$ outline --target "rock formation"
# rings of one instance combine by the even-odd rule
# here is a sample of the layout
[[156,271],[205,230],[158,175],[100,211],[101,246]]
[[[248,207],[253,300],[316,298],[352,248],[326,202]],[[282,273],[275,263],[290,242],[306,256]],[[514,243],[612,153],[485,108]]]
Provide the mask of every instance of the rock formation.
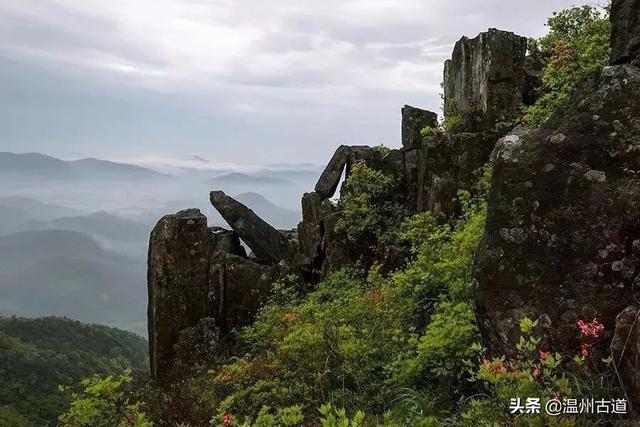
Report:
[[314,189],[316,193],[325,198],[330,198],[334,196],[342,176],[350,154],[350,147],[342,145],[337,149],[321,175]]
[[195,326],[200,319],[207,316],[207,288],[199,285],[207,282],[209,271],[210,243],[206,217],[196,209],[182,211],[174,215],[167,215],[160,220],[151,233],[149,248],[148,289],[149,293],[148,320],[151,372],[153,376],[169,371],[174,357],[174,346],[180,335],[180,331],[186,328]]
[[[385,150],[364,146],[339,146],[311,192],[303,195],[302,202],[302,219],[296,233],[277,231],[247,207],[220,191],[210,192],[210,201],[234,231],[217,227],[208,229],[206,218],[195,209],[163,217],[151,234],[149,257],[149,333],[152,376],[161,381],[169,379],[176,371],[187,372],[207,358],[206,354],[224,351],[222,343],[231,331],[251,322],[262,300],[277,279],[293,273],[313,285],[331,272],[354,261],[359,255],[334,231],[339,217],[337,206],[329,199],[335,196],[342,178],[348,178],[357,161],[393,176],[403,184],[396,197],[411,212],[431,210],[449,219],[459,211],[457,192],[461,189],[471,190],[499,137],[491,132],[502,111],[511,112],[522,99],[524,79],[524,39],[511,33],[491,30],[470,41],[464,37],[456,46],[452,60],[447,63],[444,84],[447,96],[467,106],[479,105],[483,120],[476,133],[444,134],[438,132],[424,139],[420,134],[424,127],[437,128],[437,114],[410,106],[402,108],[402,149]],[[400,252],[384,255],[383,265],[397,266]],[[253,258],[247,256],[240,239],[252,250]]]
[[210,193],[210,201],[237,235],[243,240],[259,259],[275,262],[286,257],[289,250],[289,244],[284,235],[269,225],[251,210],[241,203],[230,197],[221,191],[214,191]]
[[611,7],[611,18],[612,28],[611,45],[612,49],[611,56],[611,64],[617,65],[626,63],[640,66],[640,3],[636,0],[613,0]]
[[[151,232],[149,248],[148,286],[149,294],[148,318],[151,371],[153,377],[160,380],[170,379],[176,372],[188,371],[197,360],[202,361],[202,357],[189,356],[188,347],[203,354],[221,348],[218,341],[231,331],[251,322],[262,300],[268,292],[272,283],[283,275],[290,273],[287,265],[276,262],[261,264],[248,258],[237,233],[219,227],[207,228],[207,218],[195,209],[163,217]],[[227,211],[240,203],[228,200],[217,194],[215,199],[235,225],[252,240],[268,233],[248,221],[256,219],[255,215],[240,208],[245,222],[238,216]],[[287,238],[279,233],[283,240],[271,238],[277,243],[288,244]],[[270,248],[264,241],[255,247],[261,249]],[[286,251],[280,246],[274,246],[279,250]]]
[[432,112],[407,105],[406,105],[401,109],[402,119],[402,125],[401,129],[402,139],[402,147],[405,149],[419,148],[422,139],[421,130],[427,127],[434,128],[438,127],[438,121],[437,114]]
[[637,410],[640,404],[640,308],[637,306],[629,306],[618,315],[615,322],[615,329],[613,338],[611,344],[611,354],[617,370],[620,374],[620,378],[625,389],[632,400],[633,407]]
[[[477,255],[478,307],[480,319],[491,350],[498,353],[511,352],[517,339],[519,319],[524,316],[541,319],[546,328],[547,340],[553,348],[568,350],[577,348],[576,320],[598,317],[609,332],[613,329],[616,317],[631,301],[634,283],[640,271],[640,122],[640,69],[629,65],[609,66],[583,81],[576,90],[570,104],[538,129],[521,129],[501,139],[494,153],[494,174],[488,209],[486,233]],[[604,352],[606,347],[606,333],[600,345]]]
[[527,47],[527,39],[511,33],[494,29],[487,31],[472,39],[464,37],[456,43],[451,59],[444,64],[444,87],[445,116],[454,103],[467,116],[471,118],[470,122],[464,130],[469,131],[493,131],[497,123],[511,120],[515,117],[523,102],[526,85],[525,58]]

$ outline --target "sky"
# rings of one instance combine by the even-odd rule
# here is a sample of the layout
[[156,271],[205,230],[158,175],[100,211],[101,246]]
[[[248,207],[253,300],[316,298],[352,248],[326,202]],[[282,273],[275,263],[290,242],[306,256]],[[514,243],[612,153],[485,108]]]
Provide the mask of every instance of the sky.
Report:
[[161,156],[183,158],[197,155],[213,161],[262,164],[303,162],[323,164],[339,144],[400,146],[400,110],[405,103],[439,112],[443,61],[450,56],[454,42],[464,35],[472,37],[491,27],[512,31],[524,36],[542,36],[548,15],[585,0],[268,0],[1,0],[0,5],[0,151],[40,152],[64,158],[95,157],[114,159],[141,159]]

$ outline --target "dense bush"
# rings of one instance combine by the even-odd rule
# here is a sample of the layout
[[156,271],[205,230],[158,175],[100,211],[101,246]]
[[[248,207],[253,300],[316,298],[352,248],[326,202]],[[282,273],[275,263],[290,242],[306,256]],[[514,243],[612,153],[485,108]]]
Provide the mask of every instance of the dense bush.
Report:
[[[147,364],[147,341],[131,333],[96,325],[86,325],[79,322],[60,318],[48,318],[30,319],[11,317],[0,317],[0,417],[28,420],[27,425],[43,426],[55,425],[59,414],[68,406],[70,399],[69,392],[84,378],[96,373],[103,375],[128,369],[145,369]],[[71,387],[65,391],[60,389],[60,385]],[[8,422],[0,425],[14,425]]]
[[568,9],[554,14],[548,21],[549,33],[541,38],[530,40],[529,46],[530,56],[544,68],[543,86],[535,104],[526,109],[524,119],[526,123],[537,126],[547,120],[555,110],[561,108],[567,101],[575,84],[587,74],[600,69],[608,64],[610,52],[609,42],[611,29],[609,18],[608,8],[603,9],[589,5]]

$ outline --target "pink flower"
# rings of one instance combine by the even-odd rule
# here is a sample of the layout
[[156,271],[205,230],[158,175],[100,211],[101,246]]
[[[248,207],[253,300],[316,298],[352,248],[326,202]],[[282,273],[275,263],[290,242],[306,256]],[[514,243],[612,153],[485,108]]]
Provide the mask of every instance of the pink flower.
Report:
[[534,378],[538,378],[540,376],[541,372],[540,368],[536,367],[533,370],[532,374]]
[[550,356],[550,352],[546,351],[540,350],[539,354],[539,358],[542,360],[544,360],[548,357]]
[[224,425],[231,425],[233,422],[233,416],[230,414],[226,414],[222,417],[222,421]]
[[581,347],[581,355],[584,357],[588,357],[590,353],[590,346],[587,344],[582,344]]
[[603,324],[599,322],[594,318],[592,322],[588,323],[580,319],[577,323],[580,333],[583,337],[594,338],[598,338],[599,334],[605,329]]

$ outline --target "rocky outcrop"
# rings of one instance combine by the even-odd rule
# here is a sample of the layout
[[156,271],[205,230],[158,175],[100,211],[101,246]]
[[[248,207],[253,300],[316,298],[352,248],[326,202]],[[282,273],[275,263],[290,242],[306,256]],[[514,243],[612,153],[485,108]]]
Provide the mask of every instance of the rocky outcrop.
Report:
[[285,236],[263,220],[250,209],[241,203],[230,197],[221,191],[214,191],[210,193],[210,201],[237,235],[240,237],[253,252],[258,259],[275,262],[287,257],[289,253],[289,243]]
[[174,347],[183,329],[195,326],[202,318],[207,316],[207,287],[201,285],[207,283],[209,271],[210,241],[206,218],[197,209],[182,211],[174,215],[167,215],[160,220],[151,233],[149,248],[148,285],[149,296],[148,313],[148,320],[151,374],[155,377],[172,370],[175,356]]
[[612,50],[611,55],[611,64],[632,64],[640,67],[640,0],[613,0],[611,7],[611,17],[612,29],[611,46]]
[[[210,201],[233,230],[207,227],[207,220],[197,209],[163,217],[151,235],[149,258],[149,335],[153,377],[162,381],[170,379],[174,372],[189,372],[200,369],[228,347],[233,331],[252,322],[261,304],[274,282],[293,273],[309,284],[315,284],[332,272],[359,259],[366,266],[376,262],[386,271],[393,271],[406,261],[406,248],[389,246],[380,251],[369,241],[357,247],[335,231],[340,216],[339,209],[332,200],[343,178],[348,180],[357,162],[392,176],[401,184],[393,195],[393,202],[403,204],[407,214],[428,210],[438,213],[443,220],[449,220],[459,212],[458,189],[471,191],[489,157],[498,136],[491,131],[496,122],[503,119],[500,111],[512,112],[522,101],[525,77],[522,38],[509,33],[492,30],[472,40],[464,39],[458,43],[452,59],[447,65],[445,91],[450,100],[460,101],[466,108],[476,106],[480,118],[472,133],[445,134],[437,130],[437,117],[435,113],[409,106],[402,108],[402,149],[390,149],[360,145],[339,146],[312,191],[302,197],[302,219],[296,231],[282,232],[273,228],[247,207],[220,191],[210,192]],[[435,129],[430,136],[423,138],[420,131],[427,126]],[[351,189],[343,185],[340,191],[343,197]],[[241,241],[253,251],[248,256]]]
[[349,157],[350,155],[350,147],[342,145],[337,149],[321,175],[315,186],[315,192],[322,196],[322,197],[329,198],[333,197],[339,184]]
[[[519,318],[526,314],[540,319],[547,328],[547,340],[554,348],[574,351],[577,345],[576,320],[597,318],[611,331],[616,317],[631,301],[634,282],[640,272],[640,100],[640,69],[627,65],[608,67],[582,82],[576,90],[570,104],[539,129],[532,130],[522,129],[500,140],[494,153],[494,171],[485,236],[477,255],[475,277],[478,283],[477,305],[481,322],[491,350],[498,353],[509,353],[517,340]],[[599,344],[606,347],[606,340]]]
[[216,308],[215,317],[223,332],[228,333],[251,322],[258,310],[260,304],[267,295],[273,282],[278,278],[278,271],[276,266],[261,265],[243,257],[227,254],[212,261],[210,272],[210,280],[208,284],[209,294],[209,299],[211,306]]
[[[223,351],[224,347],[221,343],[230,332],[252,321],[260,304],[272,285],[278,278],[291,272],[286,262],[262,264],[248,258],[237,233],[219,227],[207,228],[207,218],[195,208],[163,217],[152,231],[149,245],[148,288],[149,295],[148,318],[151,371],[153,378],[164,381],[180,373],[189,372],[205,361],[214,358],[217,354],[203,355],[210,351],[216,353]],[[235,223],[242,222],[240,217],[235,217]],[[198,352],[197,356],[189,353]],[[288,244],[287,238],[281,235]]]
[[421,130],[428,127],[435,128],[438,126],[437,114],[432,112],[407,105],[406,105],[401,109],[402,119],[401,129],[402,141],[402,147],[406,150],[415,148],[419,148],[422,139]]
[[629,396],[633,398],[632,403],[633,407],[637,410],[640,406],[640,309],[636,306],[629,306],[620,313],[616,318],[614,335],[611,344],[611,355],[617,371],[622,381],[622,385],[627,391]]
[[444,74],[444,89],[445,115],[449,114],[452,104],[456,104],[456,109],[468,118],[464,131],[493,131],[497,123],[511,120],[515,117],[524,100],[526,84],[525,59],[527,47],[527,39],[513,33],[491,29],[472,39],[464,37],[456,43],[451,60],[445,61]]
[[416,170],[408,170],[410,177],[409,181],[415,182],[417,190],[416,202],[418,211],[428,210],[449,218],[460,212],[460,205],[457,194],[460,189],[472,192],[474,184],[482,176],[483,168],[487,163],[498,138],[496,134],[470,133],[451,134],[440,133],[426,137],[423,141],[421,149],[417,154],[418,163],[406,163],[412,167],[417,166]]

